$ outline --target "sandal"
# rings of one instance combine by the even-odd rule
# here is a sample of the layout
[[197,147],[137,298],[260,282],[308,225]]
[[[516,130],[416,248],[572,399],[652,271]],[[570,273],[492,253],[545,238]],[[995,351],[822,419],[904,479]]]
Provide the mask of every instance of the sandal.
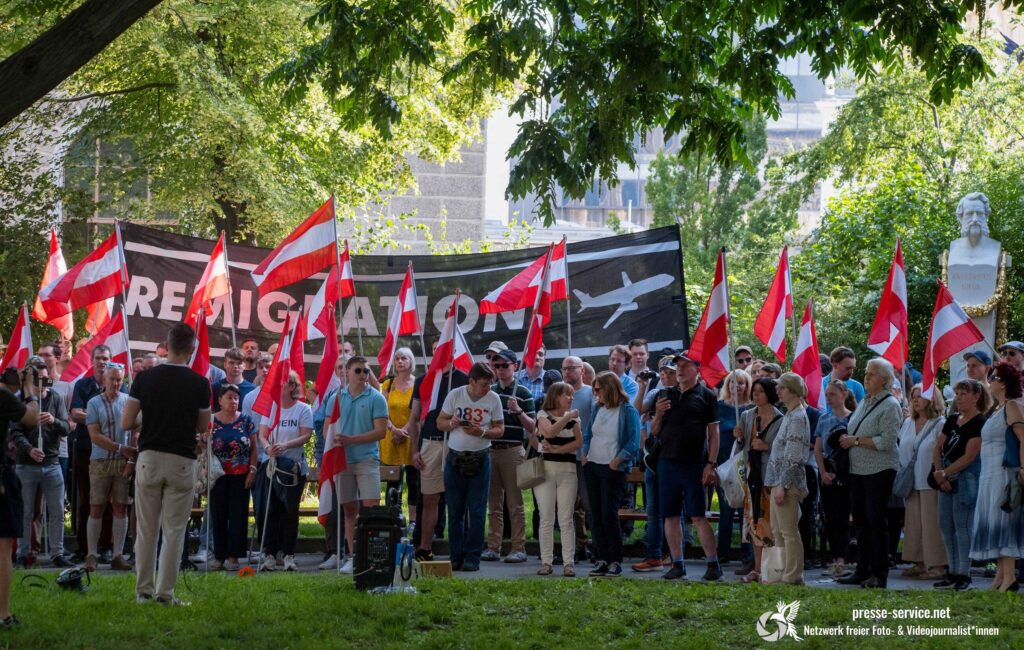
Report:
[[552,574],[552,566],[549,564],[545,564],[537,571],[537,575],[547,576]]
[[563,577],[575,577],[576,574],[573,565],[565,565],[563,569]]
[[755,571],[752,571],[742,578],[742,582],[747,583],[756,583],[760,582],[761,577],[759,572]]

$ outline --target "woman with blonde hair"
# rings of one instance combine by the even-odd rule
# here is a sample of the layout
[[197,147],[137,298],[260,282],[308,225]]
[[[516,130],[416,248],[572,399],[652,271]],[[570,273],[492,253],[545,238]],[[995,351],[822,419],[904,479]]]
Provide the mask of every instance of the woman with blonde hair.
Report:
[[554,543],[554,525],[557,512],[560,526],[563,562],[563,576],[574,577],[575,533],[573,519],[578,486],[576,450],[582,448],[582,435],[578,411],[571,408],[574,391],[570,385],[559,381],[552,384],[547,390],[541,409],[537,414],[537,430],[531,435],[533,443],[539,448],[542,455],[545,474],[545,481],[533,489],[540,513],[539,539],[542,566],[538,575],[552,575]]
[[[379,442],[381,465],[396,466],[402,467],[409,508],[410,523],[415,522],[416,504],[419,498],[419,474],[412,463],[412,449],[408,430],[415,377],[416,360],[409,347],[400,347],[395,351],[393,368],[395,375],[386,379],[381,385],[381,392],[387,400],[388,412],[387,435]],[[401,489],[401,482],[389,482],[388,488]]]
[[900,473],[913,472],[913,482],[910,491],[905,497],[904,539],[902,558],[905,562],[912,562],[913,566],[901,572],[903,577],[932,579],[937,580],[945,576],[947,556],[938,520],[938,493],[926,482],[931,470],[933,454],[938,435],[942,430],[945,420],[945,402],[940,391],[934,390],[931,400],[921,396],[922,387],[919,383],[910,390],[910,416],[904,421],[899,434]]
[[[752,408],[751,399],[751,389],[752,379],[744,369],[735,369],[727,375],[719,392],[718,408],[720,441],[717,461],[717,465],[723,464],[731,457],[734,440],[734,433],[740,413]],[[719,518],[717,534],[717,551],[720,563],[727,563],[731,553],[734,520],[738,514],[742,526],[742,508],[735,509],[729,506],[721,487],[708,488],[707,503],[711,504],[711,493],[717,490],[719,510]],[[741,542],[741,554],[744,561],[748,560],[752,563],[752,552],[749,543]]]
[[589,572],[591,577],[617,577],[621,575],[622,539],[619,527],[618,512],[625,493],[626,481],[639,448],[640,415],[631,403],[618,377],[609,370],[596,375],[593,386],[595,408],[584,430],[582,459],[585,484],[593,517],[594,555],[594,569]]
[[780,399],[787,409],[778,432],[772,444],[764,482],[765,487],[771,489],[770,518],[775,544],[783,549],[785,561],[781,582],[788,584],[803,584],[804,551],[799,529],[800,504],[808,493],[807,478],[805,468],[810,440],[810,428],[805,406],[807,388],[802,378],[794,373],[788,372],[781,375],[778,381],[778,393]]

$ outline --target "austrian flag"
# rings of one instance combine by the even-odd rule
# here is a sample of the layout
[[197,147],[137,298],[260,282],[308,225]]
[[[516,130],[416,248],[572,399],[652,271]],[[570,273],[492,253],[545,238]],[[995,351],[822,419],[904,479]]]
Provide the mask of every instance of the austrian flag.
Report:
[[456,369],[468,373],[474,362],[466,341],[457,323],[457,315],[459,300],[459,292],[457,291],[455,301],[449,309],[447,317],[428,369],[421,384],[418,397],[421,405],[420,420],[425,421],[429,412],[439,407],[438,396],[443,374],[450,363]]
[[[67,266],[60,247],[55,230],[51,229],[50,238],[49,256],[40,286],[40,292],[55,279],[67,272]],[[74,335],[73,319],[69,309],[68,313],[50,318],[44,308],[41,299],[37,296],[32,313],[33,318],[41,322],[47,322],[59,330],[65,339],[71,340]]]
[[251,272],[261,298],[272,291],[305,279],[337,261],[338,257],[334,203],[333,197],[326,202],[306,219]]
[[727,375],[731,366],[729,356],[729,341],[728,330],[730,317],[729,313],[727,280],[725,274],[724,249],[719,252],[712,290],[690,346],[689,356],[700,363],[700,374],[709,386],[715,386]]
[[566,243],[565,238],[555,245],[511,279],[487,295],[479,304],[480,313],[500,313],[533,307],[536,303],[538,290],[542,287],[550,253],[550,302],[567,300],[567,270]]
[[944,361],[973,344],[984,340],[984,336],[959,304],[955,301],[945,285],[939,280],[939,290],[934,308],[922,370],[922,387],[921,396],[926,399],[931,399],[935,385],[937,370]]
[[222,232],[215,246],[202,276],[194,291],[191,301],[185,313],[184,322],[191,325],[195,323],[197,313],[202,309],[207,313],[212,313],[212,300],[221,296],[228,295],[230,291],[224,233]]
[[417,300],[411,260],[392,310],[384,340],[378,355],[378,363],[381,369],[380,375],[381,379],[387,375],[391,367],[399,336],[415,334],[420,332],[417,308]]
[[754,325],[754,335],[770,349],[781,364],[786,362],[786,332],[788,320],[793,317],[793,295],[788,256],[788,247],[784,247],[780,257],[778,269],[765,301]]
[[67,272],[59,276],[39,292],[39,302],[49,318],[69,313],[73,310],[101,301],[116,295],[128,286],[128,275],[125,267],[119,230],[115,228],[115,232],[87,256]]

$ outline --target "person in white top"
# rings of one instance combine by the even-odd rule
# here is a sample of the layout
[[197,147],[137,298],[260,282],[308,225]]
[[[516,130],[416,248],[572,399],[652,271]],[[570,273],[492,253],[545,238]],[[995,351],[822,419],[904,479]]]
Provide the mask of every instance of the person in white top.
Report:
[[921,384],[913,386],[910,392],[910,416],[904,421],[899,434],[899,447],[900,473],[913,463],[913,487],[905,499],[904,542],[902,557],[905,562],[912,562],[913,566],[901,572],[903,577],[939,580],[945,576],[947,557],[938,520],[938,492],[928,485],[927,479],[932,470],[932,462],[937,436],[942,430],[945,422],[945,403],[940,391],[933,391],[933,398],[929,400],[921,396]]
[[[272,476],[267,493],[270,505],[264,504],[267,512],[263,546],[265,555],[262,569],[274,570],[278,563],[275,556],[279,553],[283,554],[282,564],[285,571],[296,571],[294,552],[298,534],[299,506],[308,470],[304,455],[304,446],[312,436],[313,416],[309,405],[297,401],[302,392],[298,375],[294,371],[289,374],[288,385],[289,390],[283,393],[282,398],[280,419],[277,427],[271,429],[273,421],[266,417],[262,420],[259,433],[259,442],[270,460],[260,466],[260,474]],[[257,517],[261,517],[263,513],[257,511]]]
[[[444,479],[450,534],[450,554],[453,571],[478,571],[484,544],[484,522],[486,518],[488,490],[490,481],[490,461],[489,448],[492,440],[501,437],[504,432],[503,408],[498,395],[490,389],[495,375],[485,363],[477,363],[470,369],[468,385],[452,390],[446,397],[437,421],[437,429],[450,433],[447,443],[449,451],[445,460]],[[467,513],[470,524],[466,525]]]

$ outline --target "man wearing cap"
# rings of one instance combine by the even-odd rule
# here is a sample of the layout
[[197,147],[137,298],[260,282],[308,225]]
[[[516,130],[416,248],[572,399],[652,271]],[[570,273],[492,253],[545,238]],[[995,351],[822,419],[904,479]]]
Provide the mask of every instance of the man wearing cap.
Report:
[[490,446],[491,472],[488,499],[488,526],[487,547],[480,560],[495,561],[499,559],[504,526],[503,507],[506,501],[510,518],[511,546],[505,562],[516,563],[525,562],[527,558],[525,546],[525,518],[522,492],[517,486],[516,469],[526,458],[524,442],[535,429],[535,403],[531,392],[517,380],[516,374],[518,359],[514,351],[506,349],[492,357],[490,364],[496,378],[490,390],[498,395],[503,408],[504,432],[500,438],[492,441]]
[[745,345],[739,345],[734,352],[735,369],[747,370],[753,361],[753,352],[751,348]]
[[963,354],[963,358],[965,362],[967,378],[976,380],[980,382],[988,389],[989,385],[988,377],[991,371],[992,361],[991,356],[986,352],[982,350],[972,350]]
[[484,354],[489,364],[495,356],[501,352],[509,349],[507,345],[501,341],[492,341],[485,350]]
[[1017,341],[1010,341],[1000,346],[998,351],[1000,355],[1001,360],[1012,365],[1022,372],[1024,372],[1024,343]]
[[685,577],[680,519],[682,514],[688,515],[696,527],[707,561],[707,569],[702,579],[709,582],[722,578],[713,531],[706,518],[706,487],[714,484],[719,443],[717,395],[698,381],[698,364],[684,352],[675,356],[672,363],[663,367],[676,366],[677,387],[660,391],[656,397],[652,433],[661,440],[661,452],[657,466],[658,492],[665,533],[674,565],[663,577],[670,580]]

